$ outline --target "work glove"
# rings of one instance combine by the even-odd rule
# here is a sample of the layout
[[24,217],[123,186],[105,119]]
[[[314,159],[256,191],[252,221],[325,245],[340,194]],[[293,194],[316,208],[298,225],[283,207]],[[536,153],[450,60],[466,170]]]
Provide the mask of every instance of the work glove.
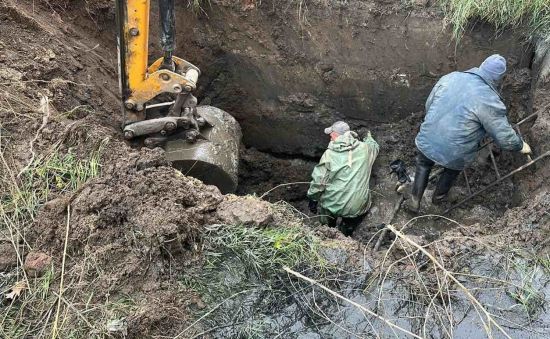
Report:
[[398,159],[396,160],[391,162],[390,165],[390,175],[395,172],[397,176],[400,183],[403,184],[411,181],[407,173],[407,170],[406,165],[402,160]]
[[318,208],[318,202],[310,199],[308,205],[309,211],[315,214],[317,214]]
[[372,136],[370,130],[367,129],[367,128],[361,127],[357,132],[359,139],[365,141],[370,136]]
[[524,140],[523,145],[523,146],[520,152],[523,154],[531,154],[532,152],[531,148]]

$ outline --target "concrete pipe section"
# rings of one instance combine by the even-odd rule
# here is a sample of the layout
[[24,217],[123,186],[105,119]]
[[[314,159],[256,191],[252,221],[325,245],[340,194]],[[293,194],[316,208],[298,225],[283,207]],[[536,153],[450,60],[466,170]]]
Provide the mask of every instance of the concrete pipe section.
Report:
[[234,192],[237,187],[238,181],[239,149],[242,133],[239,125],[233,117],[223,110],[210,106],[197,106],[198,113],[211,125],[200,130],[205,139],[199,139],[194,144],[180,139],[167,141],[165,148],[167,159],[172,162],[172,166],[181,171],[183,174],[197,178],[209,185],[216,185],[223,194]]

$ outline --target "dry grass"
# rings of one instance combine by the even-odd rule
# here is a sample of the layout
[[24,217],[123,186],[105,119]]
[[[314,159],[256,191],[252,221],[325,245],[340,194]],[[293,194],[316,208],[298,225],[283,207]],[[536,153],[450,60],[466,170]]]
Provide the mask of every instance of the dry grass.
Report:
[[88,159],[79,159],[70,151],[63,155],[57,152],[40,156],[29,167],[20,178],[15,178],[15,168],[9,165],[9,158],[4,149],[1,155],[1,165],[2,173],[6,175],[1,178],[3,187],[7,188],[2,194],[0,204],[0,231],[3,237],[8,238],[17,252],[19,263],[18,268],[8,274],[7,279],[12,282],[25,280],[28,287],[23,293],[20,299],[16,299],[7,307],[0,325],[0,336],[8,338],[49,336],[55,307],[60,311],[55,337],[69,337],[70,333],[76,331],[66,320],[72,316],[79,317],[78,312],[74,312],[77,308],[67,296],[74,293],[70,286],[62,290],[69,292],[63,296],[51,287],[58,285],[63,276],[60,269],[53,267],[41,278],[29,278],[22,268],[23,257],[32,249],[32,245],[25,242],[25,230],[30,226],[43,203],[47,201],[51,196],[74,191],[89,179],[99,175],[100,167],[99,161],[100,150],[93,152]]
[[[22,126],[33,126],[32,122],[39,122],[46,110],[40,110],[40,88],[38,84],[14,81],[0,85],[0,115],[2,119],[0,128],[0,236],[3,242],[9,241],[17,252],[18,266],[11,271],[2,273],[0,288],[5,291],[17,282],[24,282],[26,287],[19,298],[6,303],[4,293],[0,294],[3,303],[0,321],[0,338],[82,337],[88,334],[103,336],[107,335],[107,329],[103,320],[121,316],[117,300],[101,305],[95,305],[90,302],[92,295],[82,298],[76,297],[81,290],[79,285],[80,273],[66,270],[64,287],[59,290],[62,269],[53,264],[44,275],[38,278],[28,276],[22,267],[25,255],[32,250],[32,244],[26,243],[25,232],[32,224],[41,206],[53,197],[73,192],[90,179],[100,174],[100,157],[104,143],[100,144],[95,150],[82,156],[77,155],[71,148],[63,147],[66,143],[70,144],[73,138],[71,134],[75,130],[68,128],[65,133],[59,133],[59,140],[46,149],[37,150],[30,164],[21,171],[22,165],[15,160],[14,153],[20,151],[17,145],[29,145],[25,138],[30,138],[32,133],[26,134],[8,134],[7,130],[20,130]],[[52,119],[45,122],[62,121],[64,117],[53,110]],[[35,141],[41,141],[42,135],[39,131]],[[57,316],[57,325],[55,331],[52,325]],[[38,93],[38,97],[31,97],[32,93]]]
[[[541,310],[544,303],[544,295],[541,290],[546,282],[550,281],[550,275],[541,273],[545,267],[534,254],[524,253],[519,256],[517,249],[510,249],[495,236],[480,237],[460,236],[446,236],[431,242],[421,243],[403,233],[409,223],[398,229],[393,226],[387,226],[397,237],[384,254],[375,274],[371,276],[366,292],[370,294],[374,287],[377,295],[377,309],[387,316],[385,304],[392,287],[388,288],[388,281],[400,281],[406,285],[409,291],[409,299],[404,303],[416,333],[425,337],[436,336],[453,337],[455,329],[464,321],[471,322],[475,319],[470,313],[476,314],[488,337],[499,335],[509,337],[508,331],[509,327],[531,331],[527,328]],[[467,244],[465,251],[452,254],[444,254],[451,243]],[[463,227],[459,224],[453,221],[459,229]],[[416,223],[424,217],[415,218]]]

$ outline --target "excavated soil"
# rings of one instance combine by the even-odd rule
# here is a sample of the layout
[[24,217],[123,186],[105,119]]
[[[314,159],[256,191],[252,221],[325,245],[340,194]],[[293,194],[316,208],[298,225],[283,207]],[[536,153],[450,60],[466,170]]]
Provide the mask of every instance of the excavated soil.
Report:
[[[51,1],[42,3],[6,1],[0,4],[0,101],[0,149],[3,159],[2,192],[9,190],[4,178],[17,181],[17,174],[32,159],[56,152],[84,159],[100,148],[101,173],[72,192],[49,186],[48,201],[41,202],[38,213],[20,231],[26,238],[15,245],[27,259],[27,270],[41,276],[50,259],[57,270],[65,256],[65,285],[71,287],[67,299],[101,305],[113,300],[133,300],[124,328],[129,338],[173,337],[189,327],[208,306],[197,292],[181,286],[180,277],[205,267],[204,234],[214,224],[246,224],[249,228],[296,223],[319,227],[307,210],[306,194],[310,173],[327,142],[321,130],[335,119],[348,119],[359,132],[370,130],[382,148],[372,177],[373,208],[350,240],[331,228],[315,228],[317,236],[330,243],[334,251],[324,255],[330,262],[361,271],[361,278],[343,283],[347,292],[363,291],[365,276],[384,259],[381,253],[367,255],[364,247],[387,219],[397,197],[387,164],[396,159],[403,159],[414,174],[414,137],[423,117],[422,104],[433,83],[445,72],[475,65],[488,53],[501,52],[511,57],[511,71],[503,87],[512,122],[538,111],[540,116],[525,135],[536,155],[550,150],[550,87],[538,75],[537,63],[532,64],[532,47],[524,44],[519,34],[507,32],[494,39],[492,29],[480,24],[468,33],[460,48],[449,42],[449,34],[431,22],[442,23],[440,12],[421,1],[405,12],[398,1],[353,1],[311,5],[305,13],[292,2],[264,2],[213,1],[206,15],[194,15],[186,8],[178,8],[179,54],[200,66],[204,72],[198,92],[200,101],[228,111],[240,121],[244,134],[238,195],[251,194],[264,198],[224,196],[216,188],[180,174],[164,158],[162,149],[138,149],[127,144],[121,137],[114,36],[113,5],[110,1]],[[462,225],[438,219],[412,221],[406,231],[422,244],[442,238],[440,257],[457,270],[465,264],[457,260],[480,254],[483,249],[474,239],[490,239],[491,243],[529,250],[542,257],[549,254],[550,218],[550,164],[548,158],[448,215]],[[293,290],[278,307],[270,306],[272,320],[282,321],[290,337],[350,336],[338,329],[329,331],[307,311]],[[3,226],[0,242],[0,272],[8,274],[22,265]],[[495,179],[486,156],[482,155],[469,174],[473,188],[479,188]],[[503,174],[525,162],[523,156],[502,152],[496,157]],[[262,294],[240,300],[251,318],[262,305]],[[301,213],[301,219],[278,213],[278,207],[267,202],[286,201]],[[214,331],[202,337],[239,337],[231,327]],[[215,329],[222,315],[198,326],[194,333]],[[543,337],[549,322],[545,314],[532,337]],[[364,314],[344,309],[358,328]],[[401,212],[393,224],[403,225],[413,217]],[[461,177],[454,190],[463,196],[467,190]],[[220,307],[229,314],[239,309],[238,302]],[[483,333],[474,325],[461,328],[462,333]],[[374,307],[372,298],[357,294],[351,295]],[[422,207],[429,213],[440,213],[428,204]],[[158,47],[153,34],[151,53]],[[411,267],[404,264],[398,268],[407,273]],[[395,293],[407,293],[407,288],[395,289]],[[91,327],[106,328],[102,322]],[[332,310],[340,314],[339,303]],[[516,328],[516,335],[528,333]]]
[[[53,257],[55,268],[61,265],[66,226],[70,229],[67,240],[66,284],[76,293],[69,298],[90,298],[89,302],[97,304],[127,296],[138,301],[133,317],[126,319],[129,337],[151,336],[157,334],[176,335],[181,328],[172,324],[184,325],[189,317],[187,310],[200,300],[191,293],[181,296],[175,277],[182,267],[199,260],[200,235],[203,225],[221,221],[216,215],[216,208],[224,199],[217,188],[206,186],[196,179],[186,177],[169,166],[161,150],[134,150],[122,140],[118,127],[120,123],[116,93],[115,64],[87,45],[63,33],[64,26],[61,17],[54,15],[52,22],[33,16],[32,6],[8,4],[1,4],[0,27],[1,54],[0,77],[2,95],[8,104],[1,108],[3,158],[15,173],[24,167],[30,159],[29,142],[43,121],[40,103],[42,97],[48,97],[50,114],[33,147],[36,156],[54,151],[64,154],[70,152],[83,159],[101,146],[101,177],[89,181],[74,192],[66,193],[50,187],[49,201],[41,208],[33,223],[21,230],[29,246],[21,249],[24,256],[30,251],[29,258],[39,252]],[[2,269],[17,266],[11,244],[2,232]],[[97,324],[99,330],[106,324]]]

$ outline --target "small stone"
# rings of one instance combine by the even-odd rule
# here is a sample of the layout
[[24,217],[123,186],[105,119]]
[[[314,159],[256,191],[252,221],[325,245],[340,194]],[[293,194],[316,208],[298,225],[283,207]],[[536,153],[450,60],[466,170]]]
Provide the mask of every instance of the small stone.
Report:
[[34,276],[40,276],[45,273],[47,269],[51,267],[52,260],[51,256],[48,255],[42,252],[31,252],[26,256],[24,264],[24,268],[29,275]]
[[58,198],[50,200],[43,205],[43,209],[47,211],[50,211],[54,213],[59,214],[64,213],[66,208],[67,208],[68,202],[69,204],[68,199],[64,198]]
[[399,143],[400,142],[402,141],[396,136],[392,134],[392,136],[391,134],[387,140],[387,143],[391,145],[395,145]]
[[55,53],[50,49],[48,49],[46,54],[47,54],[48,59],[51,60],[55,59],[56,57]]
[[249,11],[255,8],[256,6],[256,0],[242,0],[242,10],[245,11]]
[[0,68],[0,79],[5,80],[17,82],[22,80],[23,74],[20,72],[11,68]]
[[201,301],[198,303],[197,302],[197,307],[202,310],[203,308],[204,310],[207,306],[206,304]]
[[453,251],[450,248],[444,247],[439,250],[439,253],[444,257],[448,258],[454,255]]
[[[472,225],[478,223],[482,223],[487,222],[492,220],[493,212],[488,208],[484,206],[479,205],[475,205],[466,212],[461,222],[462,224],[467,225]],[[465,192],[460,196],[466,196],[467,194]]]
[[121,337],[126,337],[128,332],[128,325],[127,321],[123,318],[121,319],[114,319],[110,321],[107,325],[107,329],[109,333],[118,333],[123,336]]

